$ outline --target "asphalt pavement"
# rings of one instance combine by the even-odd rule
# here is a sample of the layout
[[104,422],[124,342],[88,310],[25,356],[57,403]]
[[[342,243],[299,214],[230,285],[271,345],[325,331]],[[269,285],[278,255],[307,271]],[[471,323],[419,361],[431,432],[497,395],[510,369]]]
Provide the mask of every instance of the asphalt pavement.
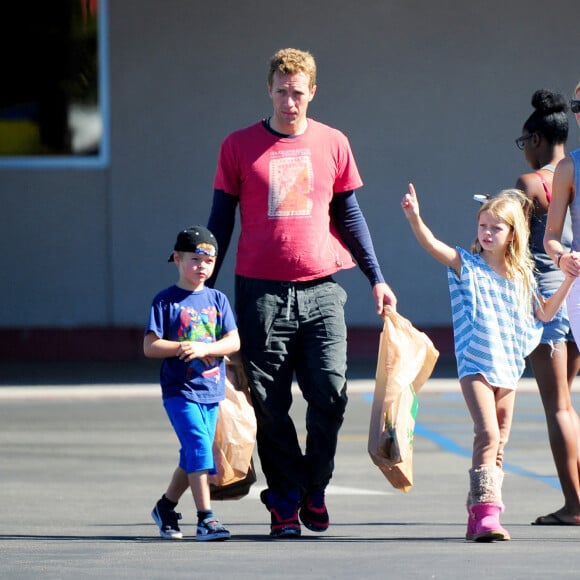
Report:
[[[502,521],[513,537],[509,542],[482,544],[464,542],[466,518],[465,503],[472,442],[471,423],[451,368],[439,367],[420,393],[414,452],[414,486],[407,494],[394,489],[371,460],[366,449],[375,370],[369,365],[353,369],[347,415],[340,437],[334,477],[326,496],[332,524],[327,532],[318,535],[304,529],[300,539],[272,540],[269,536],[269,515],[257,497],[264,484],[256,454],[258,480],[247,497],[234,501],[214,502],[214,510],[233,535],[228,542],[198,543],[195,539],[195,510],[189,494],[181,500],[183,541],[162,540],[149,515],[154,503],[165,488],[177,458],[177,444],[162,407],[154,368],[148,365],[106,364],[94,366],[77,363],[23,368],[16,364],[0,366],[0,577],[8,579],[138,578],[143,579],[216,578],[308,578],[479,579],[578,578],[580,567],[580,527],[533,527],[529,522],[560,507],[563,501],[548,445],[543,410],[532,378],[523,378],[517,398],[514,424],[506,455],[504,497],[507,508]],[[303,440],[304,406],[297,392],[293,412]],[[575,407],[580,408],[580,397],[574,394]]]

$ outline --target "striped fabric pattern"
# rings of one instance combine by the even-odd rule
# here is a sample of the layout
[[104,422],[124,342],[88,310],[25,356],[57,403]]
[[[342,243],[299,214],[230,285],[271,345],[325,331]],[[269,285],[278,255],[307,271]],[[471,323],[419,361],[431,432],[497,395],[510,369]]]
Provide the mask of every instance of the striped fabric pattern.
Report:
[[455,350],[459,378],[474,374],[481,374],[490,385],[515,389],[525,367],[525,357],[538,345],[542,331],[542,325],[532,314],[532,306],[528,309],[520,308],[515,281],[501,277],[477,254],[472,254],[457,246],[461,257],[462,265],[460,276],[448,267],[448,277],[454,333]]

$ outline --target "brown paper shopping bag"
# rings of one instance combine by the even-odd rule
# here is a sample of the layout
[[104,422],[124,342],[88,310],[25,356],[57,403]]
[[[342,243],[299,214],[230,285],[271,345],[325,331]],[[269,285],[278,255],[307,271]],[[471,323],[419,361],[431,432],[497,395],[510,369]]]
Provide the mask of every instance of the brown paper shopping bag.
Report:
[[225,399],[220,402],[216,431],[213,447],[214,459],[218,473],[209,477],[211,498],[215,500],[238,499],[247,495],[252,484],[256,482],[256,475],[253,465],[252,457],[256,439],[256,420],[250,397],[248,383],[239,357],[235,357],[228,362],[227,369]]
[[419,331],[406,319],[387,306],[383,314],[384,324],[380,339],[376,373],[376,378],[369,430],[368,451],[372,460],[395,488],[408,492],[413,484],[413,447],[414,429],[418,406],[417,393],[431,375],[439,354],[426,334]]

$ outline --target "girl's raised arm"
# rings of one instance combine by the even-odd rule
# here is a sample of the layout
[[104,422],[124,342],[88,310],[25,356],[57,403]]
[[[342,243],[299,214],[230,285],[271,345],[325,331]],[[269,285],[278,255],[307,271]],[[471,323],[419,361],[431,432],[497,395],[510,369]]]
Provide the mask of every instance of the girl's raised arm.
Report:
[[436,238],[432,232],[423,221],[420,216],[419,205],[415,189],[411,182],[409,185],[409,191],[404,197],[402,203],[403,211],[408,220],[413,232],[419,243],[431,256],[444,265],[452,268],[459,275],[461,268],[461,259],[458,250],[448,245]]

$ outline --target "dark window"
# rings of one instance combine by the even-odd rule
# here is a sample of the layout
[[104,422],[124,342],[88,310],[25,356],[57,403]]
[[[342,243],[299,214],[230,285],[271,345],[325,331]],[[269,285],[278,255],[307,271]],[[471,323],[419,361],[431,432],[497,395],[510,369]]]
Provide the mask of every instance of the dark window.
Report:
[[105,152],[104,77],[103,22],[104,0],[19,0],[5,3],[0,13],[0,61],[2,65],[2,80],[0,92],[0,159],[39,159],[71,157],[101,158]]

